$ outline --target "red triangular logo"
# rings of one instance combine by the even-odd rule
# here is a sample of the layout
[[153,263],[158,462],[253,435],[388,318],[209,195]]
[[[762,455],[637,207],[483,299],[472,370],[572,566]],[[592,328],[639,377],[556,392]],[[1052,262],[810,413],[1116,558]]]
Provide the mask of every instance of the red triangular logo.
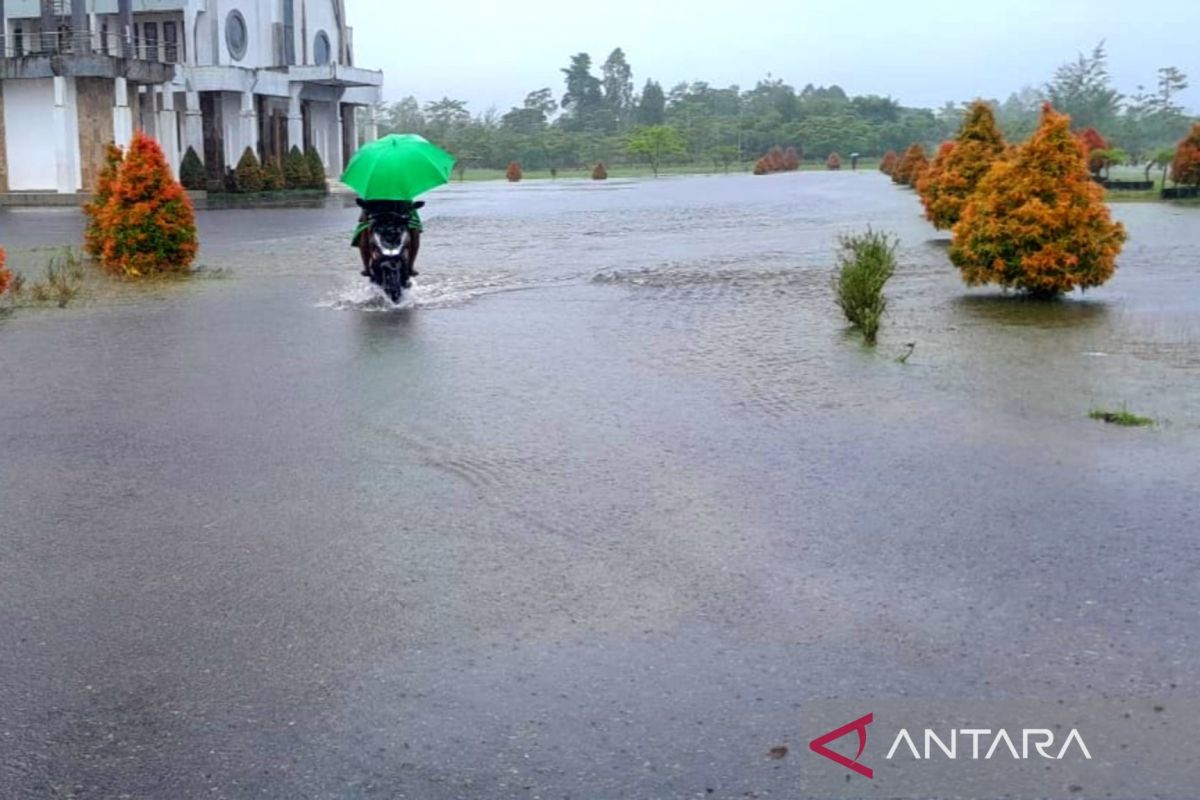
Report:
[[[873,779],[873,769],[858,763],[858,759],[862,756],[866,746],[867,736],[867,726],[873,722],[873,712],[868,714],[848,724],[827,733],[810,742],[810,749],[814,752],[831,760],[869,779]],[[858,733],[858,749],[854,759],[850,759],[825,747],[830,743],[854,731]]]

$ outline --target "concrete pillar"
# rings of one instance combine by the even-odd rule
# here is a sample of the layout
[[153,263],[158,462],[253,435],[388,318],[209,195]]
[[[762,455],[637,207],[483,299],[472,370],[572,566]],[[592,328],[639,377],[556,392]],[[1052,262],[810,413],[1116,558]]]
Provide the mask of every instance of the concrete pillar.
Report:
[[128,60],[134,56],[132,0],[118,0],[118,33],[121,44],[116,53]]
[[54,106],[52,111],[53,125],[53,140],[52,144],[56,166],[56,191],[63,193],[73,193],[79,190],[81,181],[80,169],[77,107],[75,101],[75,91],[74,78],[57,76],[53,78]]
[[138,124],[147,135],[155,139],[159,138],[157,122],[158,106],[158,87],[153,85],[146,85],[143,91],[139,89],[139,117]]
[[343,93],[339,91],[332,102],[328,138],[327,173],[331,179],[338,179],[344,170],[343,155],[343,130],[342,105],[341,100]]
[[303,120],[300,95],[302,88],[301,83],[290,84],[289,91],[290,95],[288,113],[288,143],[289,149],[294,146],[303,152],[304,146]]
[[126,78],[119,77],[114,80],[114,91],[115,97],[113,119],[113,140],[119,147],[127,147],[131,141],[134,128],[132,112],[129,100],[129,87]]
[[232,158],[235,164],[241,157],[247,146],[257,153],[258,133],[257,116],[254,99],[254,94],[250,92],[242,92],[240,96],[241,102],[239,139],[236,152]]
[[71,44],[74,52],[84,54],[91,52],[91,42],[86,3],[82,0],[71,0],[71,25],[72,39]]
[[40,44],[39,51],[43,53],[57,52],[61,49],[58,40],[58,23],[54,8],[53,0],[39,0],[40,8]]
[[185,152],[189,146],[199,155],[203,161],[205,152],[203,136],[203,119],[198,92],[187,92],[185,99],[184,140],[181,144],[181,149]]
[[365,129],[363,133],[364,142],[371,142],[376,141],[379,137],[378,111],[376,105],[373,104],[366,107],[366,122]]
[[174,93],[169,84],[160,87],[156,87],[156,91],[161,98],[161,110],[157,112],[157,124],[158,138],[168,164],[176,177],[181,160],[181,155],[178,132],[178,120],[174,102]]

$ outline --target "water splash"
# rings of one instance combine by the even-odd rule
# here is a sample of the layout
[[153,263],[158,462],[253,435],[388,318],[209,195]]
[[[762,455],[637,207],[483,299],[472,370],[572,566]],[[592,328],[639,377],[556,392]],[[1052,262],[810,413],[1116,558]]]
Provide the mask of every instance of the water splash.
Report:
[[360,276],[348,277],[342,285],[334,289],[317,303],[317,307],[338,310],[376,312],[400,311],[418,308],[429,309],[456,306],[490,294],[532,288],[537,284],[517,280],[507,272],[431,276],[414,282],[413,287],[406,292],[399,303],[393,303],[380,288]]

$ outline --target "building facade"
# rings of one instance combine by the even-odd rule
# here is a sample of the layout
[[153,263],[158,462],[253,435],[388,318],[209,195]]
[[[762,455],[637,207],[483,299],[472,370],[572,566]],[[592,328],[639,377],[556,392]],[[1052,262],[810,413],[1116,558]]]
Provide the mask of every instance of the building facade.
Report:
[[248,146],[262,159],[281,157],[291,146],[314,147],[335,179],[359,144],[376,136],[372,120],[356,110],[373,108],[380,98],[383,73],[355,65],[352,29],[347,25],[345,0],[0,0],[0,192],[88,192],[94,184],[108,142],[127,145],[137,127],[156,137],[176,171],[189,145],[202,157],[211,182],[219,183]]

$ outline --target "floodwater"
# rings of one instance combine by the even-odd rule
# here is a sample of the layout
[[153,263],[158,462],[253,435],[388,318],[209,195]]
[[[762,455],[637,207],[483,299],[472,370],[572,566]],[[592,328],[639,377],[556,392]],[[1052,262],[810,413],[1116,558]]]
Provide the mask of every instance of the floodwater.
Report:
[[[1115,207],[1131,238],[1110,285],[1051,305],[962,286],[914,198],[873,173],[805,174],[627,182],[452,186],[431,195],[417,289],[402,309],[387,308],[360,280],[348,239],[356,213],[336,200],[323,209],[201,211],[201,262],[214,277],[137,289],[100,284],[78,308],[21,311],[0,320],[0,798],[610,798],[866,796],[1190,796],[1167,766],[1151,782],[1142,729],[1093,731],[1094,762],[1041,767],[992,785],[966,773],[885,767],[882,738],[867,747],[880,773],[872,783],[808,752],[809,739],[896,702],[1081,704],[1101,697],[1173,711],[1200,697],[1200,539],[1200,209],[1151,204]],[[891,311],[874,352],[847,333],[829,293],[836,235],[870,225],[901,236],[901,267],[889,287]],[[41,264],[50,246],[79,241],[82,220],[74,210],[0,210],[0,241],[17,267]],[[1122,407],[1159,420],[1155,429],[1120,429],[1087,419],[1089,409]]]

